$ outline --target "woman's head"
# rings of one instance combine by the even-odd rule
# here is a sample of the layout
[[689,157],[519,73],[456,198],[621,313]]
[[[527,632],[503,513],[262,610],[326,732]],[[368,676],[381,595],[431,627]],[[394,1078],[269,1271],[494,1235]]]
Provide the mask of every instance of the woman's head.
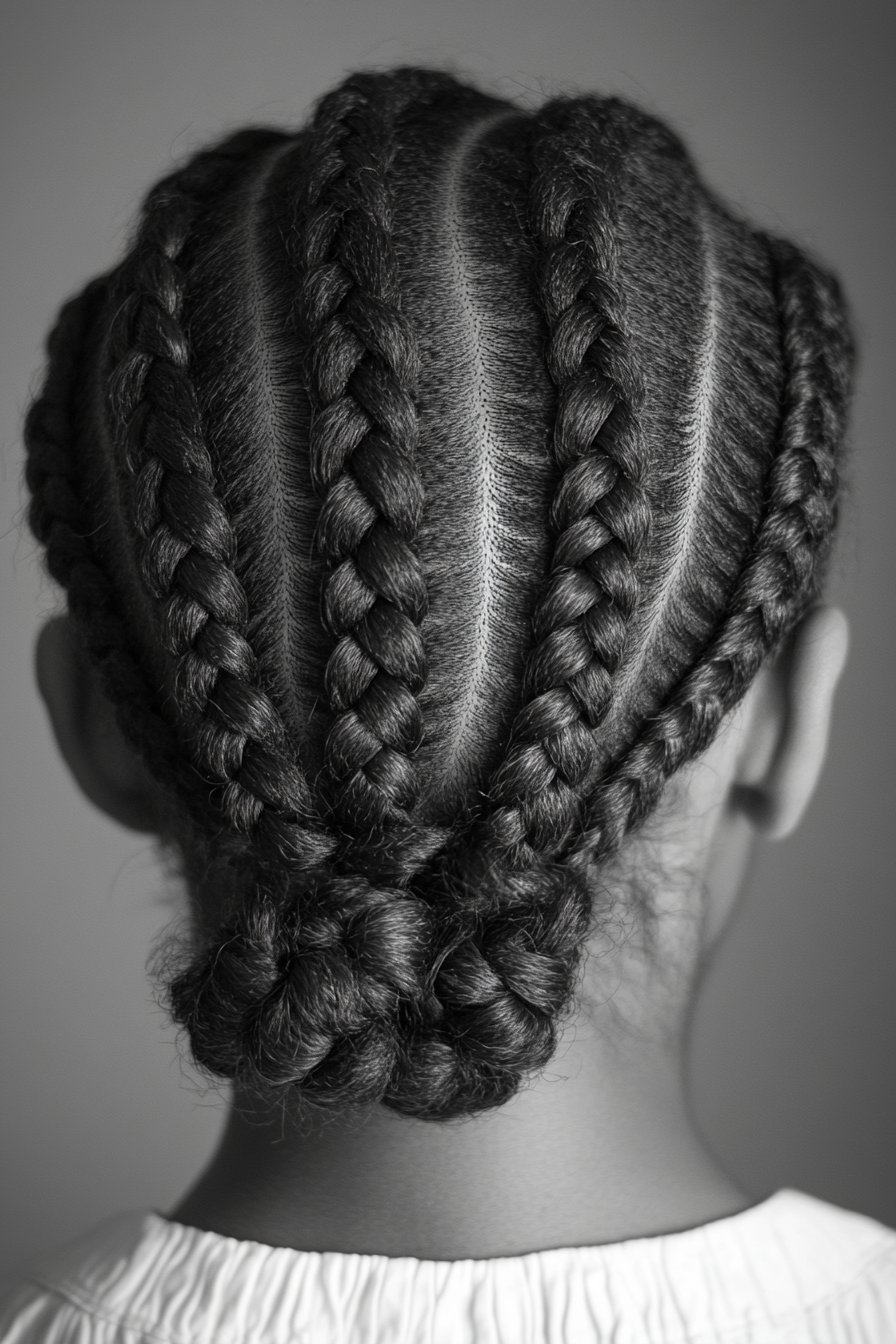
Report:
[[156,780],[160,828],[178,846],[194,900],[193,946],[170,983],[171,1004],[203,1066],[245,1085],[295,1089],[320,1105],[377,1100],[406,1113],[439,1119],[499,1104],[551,1057],[587,939],[602,918],[601,871],[658,803],[668,779],[702,752],[816,597],[833,529],[851,354],[837,285],[793,247],[748,228],[704,189],[679,141],[661,124],[616,99],[561,99],[528,113],[436,73],[406,70],[354,76],[325,99],[300,133],[246,130],[197,157],[151,192],[126,259],[65,309],[51,342],[49,375],[27,423],[33,525],[122,730]]

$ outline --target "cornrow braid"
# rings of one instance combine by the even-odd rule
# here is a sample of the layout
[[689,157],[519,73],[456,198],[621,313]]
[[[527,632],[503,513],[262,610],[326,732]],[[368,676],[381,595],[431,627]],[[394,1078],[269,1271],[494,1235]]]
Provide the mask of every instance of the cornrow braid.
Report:
[[577,854],[589,866],[604,860],[618,849],[626,835],[650,813],[669,777],[708,746],[725,715],[739,702],[763,661],[774,651],[817,594],[836,521],[838,458],[844,438],[853,354],[842,298],[836,281],[784,240],[763,238],[771,260],[781,326],[781,343],[785,374],[783,409],[776,452],[767,481],[765,511],[728,609],[707,646],[599,784],[590,801],[588,825]]
[[329,569],[324,586],[324,617],[337,642],[326,667],[326,688],[335,717],[326,742],[325,758],[338,818],[347,826],[371,829],[387,822],[407,823],[419,791],[412,759],[424,733],[418,697],[427,673],[420,627],[427,610],[427,588],[413,543],[422,514],[423,490],[415,458],[419,430],[414,395],[419,359],[415,338],[401,311],[389,181],[397,103],[393,83],[371,76],[353,78],[321,103],[315,119],[301,206],[302,228],[296,239],[296,257],[302,276],[300,308],[308,347],[313,414],[310,443],[312,480],[323,500],[317,533],[318,547]]
[[127,278],[130,288],[116,316],[110,342],[116,364],[110,375],[110,408],[115,428],[125,444],[125,464],[134,481],[135,522],[142,541],[141,574],[146,587],[163,608],[163,644],[177,660],[176,692],[192,728],[199,766],[223,787],[221,807],[229,827],[256,836],[261,846],[278,860],[305,866],[321,861],[333,849],[333,840],[318,827],[310,791],[289,750],[281,717],[260,683],[257,660],[247,638],[248,602],[233,565],[238,542],[217,486],[189,368],[189,346],[182,322],[185,279],[179,260],[204,199],[227,186],[249,156],[281,146],[288,138],[276,132],[242,134],[215,151],[197,157],[185,170],[166,179],[148,198]]
[[647,537],[649,510],[643,486],[644,452],[639,420],[643,381],[627,335],[624,304],[617,277],[616,239],[620,188],[632,139],[631,114],[616,101],[583,100],[551,103],[539,116],[533,152],[535,173],[531,193],[532,226],[541,254],[539,291],[549,331],[547,363],[559,397],[552,445],[561,473],[550,512],[557,535],[549,580],[534,613],[535,644],[526,662],[525,705],[513,726],[510,749],[492,785],[498,807],[489,820],[492,834],[527,863],[558,853],[581,824],[583,793],[594,774],[595,731],[609,711],[613,674],[621,661],[640,588],[635,563]]
[[82,378],[82,353],[98,317],[108,301],[109,279],[101,276],[65,305],[48,340],[49,369],[42,391],[29,409],[23,433],[28,452],[26,479],[30,492],[29,525],[45,549],[47,569],[67,594],[69,610],[77,620],[85,650],[98,672],[104,690],[115,707],[121,727],[158,777],[176,780],[197,820],[208,825],[215,815],[205,790],[197,791],[195,776],[167,719],[162,715],[141,661],[133,655],[115,589],[92,543],[94,529],[84,501],[84,465],[77,448],[76,401]]

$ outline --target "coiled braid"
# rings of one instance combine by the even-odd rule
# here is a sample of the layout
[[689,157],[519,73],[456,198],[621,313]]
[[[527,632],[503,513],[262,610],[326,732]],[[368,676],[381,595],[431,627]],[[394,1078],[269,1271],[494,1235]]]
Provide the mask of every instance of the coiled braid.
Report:
[[[325,99],[302,136],[250,130],[199,156],[151,193],[129,258],[65,309],[50,343],[49,376],[27,420],[32,524],[126,733],[158,778],[197,904],[193,948],[168,979],[171,1007],[201,1065],[246,1087],[290,1089],[324,1106],[376,1101],[420,1118],[445,1118],[499,1105],[552,1056],[594,916],[595,871],[653,809],[670,774],[701,751],[816,593],[832,532],[852,354],[837,285],[790,245],[752,233],[709,197],[670,131],[617,99],[556,99],[531,116],[432,71],[354,75]],[[445,642],[484,623],[502,672],[476,684],[499,689],[505,709],[460,693]],[[473,466],[482,516],[471,533],[489,580],[467,593],[450,505],[451,481]],[[711,355],[725,417],[710,405],[698,486],[679,488],[698,449],[680,388]],[[307,629],[312,684],[285,710],[299,673],[268,633],[310,611],[322,590],[321,631]],[[290,516],[275,537],[248,471],[288,473],[286,496],[321,500],[312,523]],[[261,371],[282,464],[238,403]],[[700,353],[694,337],[706,314],[701,228],[714,231],[712,351]],[[501,446],[527,437],[533,480],[502,471]],[[261,314],[236,335],[248,256]],[[259,580],[251,554],[278,548],[280,587]],[[631,673],[653,647],[671,651],[635,694]],[[676,527],[701,540],[698,561],[675,562]],[[535,494],[544,537],[517,536]],[[473,405],[463,450],[456,450],[453,420]],[[228,239],[252,236],[237,265]],[[331,715],[308,709],[324,691]]]

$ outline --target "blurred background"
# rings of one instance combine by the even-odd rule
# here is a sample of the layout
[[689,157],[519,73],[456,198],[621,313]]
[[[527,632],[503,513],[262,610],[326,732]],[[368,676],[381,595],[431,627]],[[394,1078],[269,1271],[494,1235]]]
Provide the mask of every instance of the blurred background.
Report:
[[170,1206],[212,1150],[225,1105],[184,1067],[146,980],[145,961],[176,900],[147,843],[94,813],[64,775],[32,683],[32,647],[38,623],[57,605],[22,523],[20,423],[41,366],[43,336],[61,299],[115,260],[144,187],[192,149],[244,120],[288,125],[304,117],[311,101],[350,67],[420,61],[466,71],[502,93],[530,100],[574,87],[621,93],[668,118],[686,139],[710,182],[762,224],[794,235],[839,270],[854,308],[862,352],[848,508],[831,590],[853,621],[853,652],[840,694],[827,774],[800,832],[758,856],[737,918],[705,984],[695,1024],[692,1069],[694,1105],[701,1127],[730,1172],[757,1198],[788,1184],[896,1225],[896,948],[894,679],[896,456],[894,449],[894,25],[893,5],[865,0],[656,0],[8,0],[0,20],[2,191],[0,623],[0,920],[0,1205],[0,1273],[117,1209]]

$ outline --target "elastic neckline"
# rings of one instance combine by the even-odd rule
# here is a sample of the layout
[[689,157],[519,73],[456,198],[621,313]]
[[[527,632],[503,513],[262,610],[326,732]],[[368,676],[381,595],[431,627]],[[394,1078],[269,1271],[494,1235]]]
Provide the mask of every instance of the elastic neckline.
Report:
[[805,1314],[863,1274],[878,1255],[896,1255],[896,1234],[869,1220],[788,1189],[740,1212],[690,1230],[598,1246],[560,1248],[485,1260],[438,1261],[330,1251],[294,1251],[201,1231],[150,1212],[115,1217],[37,1271],[31,1278],[86,1312],[170,1344],[234,1344],[247,1338],[273,1344],[301,1339],[352,1341],[388,1340],[395,1344],[523,1344],[612,1337],[614,1344],[662,1344],[716,1338],[749,1322],[759,1330]]

